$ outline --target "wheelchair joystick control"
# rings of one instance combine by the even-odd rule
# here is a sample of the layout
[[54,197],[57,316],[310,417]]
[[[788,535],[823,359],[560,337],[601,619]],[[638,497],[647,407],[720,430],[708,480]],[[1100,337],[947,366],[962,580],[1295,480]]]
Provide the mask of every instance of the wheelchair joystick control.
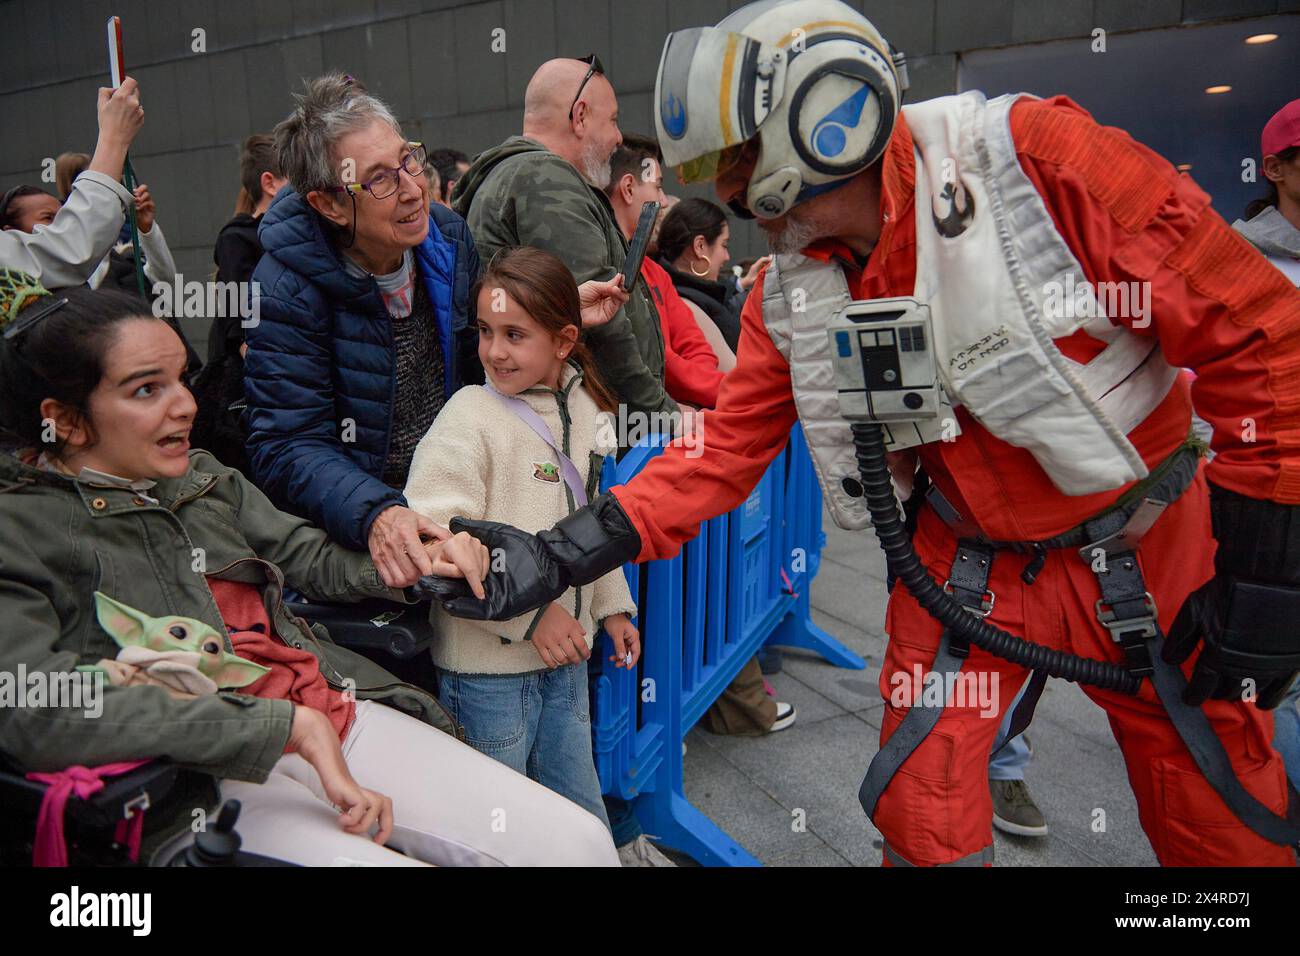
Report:
[[285,867],[296,865],[288,862],[240,850],[242,840],[235,828],[241,809],[240,801],[232,799],[223,804],[213,826],[197,834],[192,844],[175,855],[167,865],[173,867]]
[[234,828],[241,809],[240,801],[231,799],[225,802],[220,809],[216,822],[211,828],[206,828],[197,834],[193,843],[182,853],[173,858],[169,866],[202,867],[220,867],[237,865],[239,852],[242,840]]

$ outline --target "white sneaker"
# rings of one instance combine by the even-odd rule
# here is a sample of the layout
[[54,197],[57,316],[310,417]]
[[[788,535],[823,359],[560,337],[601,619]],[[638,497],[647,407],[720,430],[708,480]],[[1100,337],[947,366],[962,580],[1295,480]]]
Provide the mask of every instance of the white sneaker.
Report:
[[777,707],[776,718],[774,722],[768,730],[768,733],[778,732],[792,726],[796,720],[796,711],[794,705],[784,702],[777,702]]
[[622,867],[677,867],[675,863],[652,845],[643,833],[630,843],[618,848],[617,852]]

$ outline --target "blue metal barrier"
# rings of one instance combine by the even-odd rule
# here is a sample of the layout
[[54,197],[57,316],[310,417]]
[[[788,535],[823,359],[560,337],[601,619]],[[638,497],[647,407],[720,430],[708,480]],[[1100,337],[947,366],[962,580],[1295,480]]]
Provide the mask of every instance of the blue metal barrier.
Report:
[[[863,669],[865,661],[810,621],[809,591],[826,537],[821,529],[822,499],[800,426],[794,426],[787,448],[776,458],[746,501],[733,511],[709,520],[676,558],[624,567],[637,606],[643,655],[636,673],[606,666],[596,682],[593,721],[594,751],[603,793],[630,800],[644,831],[705,865],[757,866],[759,862],[684,798],[682,739],[764,643],[811,649],[840,667]],[[607,461],[602,488],[626,482],[664,449],[657,435],[631,450],[618,465]],[[613,654],[610,639],[602,631],[598,646],[604,662]]]

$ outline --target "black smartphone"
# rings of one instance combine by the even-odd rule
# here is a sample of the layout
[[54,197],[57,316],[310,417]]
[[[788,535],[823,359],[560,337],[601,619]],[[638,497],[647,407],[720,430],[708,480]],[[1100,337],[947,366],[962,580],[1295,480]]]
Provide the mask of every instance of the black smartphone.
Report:
[[622,270],[624,290],[629,292],[634,288],[636,279],[639,275],[650,237],[656,221],[661,204],[654,201],[643,203],[636,229],[630,243]]

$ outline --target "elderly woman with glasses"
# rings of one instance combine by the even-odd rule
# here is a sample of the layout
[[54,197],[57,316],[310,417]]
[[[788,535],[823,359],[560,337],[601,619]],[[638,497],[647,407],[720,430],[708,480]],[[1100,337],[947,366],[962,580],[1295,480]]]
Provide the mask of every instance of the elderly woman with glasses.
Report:
[[[344,545],[370,553],[386,585],[408,586],[433,568],[420,538],[445,539],[449,533],[409,509],[402,493],[413,452],[442,406],[463,383],[483,381],[470,290],[481,265],[462,217],[430,200],[423,145],[408,141],[388,107],[350,76],[333,72],[309,82],[293,113],[274,129],[278,165],[289,182],[265,215],[258,234],[265,251],[253,277],[258,307],[248,321],[245,384],[249,413],[248,449],[255,481],[283,508],[307,517]],[[593,318],[617,309],[619,292],[601,290]]]

